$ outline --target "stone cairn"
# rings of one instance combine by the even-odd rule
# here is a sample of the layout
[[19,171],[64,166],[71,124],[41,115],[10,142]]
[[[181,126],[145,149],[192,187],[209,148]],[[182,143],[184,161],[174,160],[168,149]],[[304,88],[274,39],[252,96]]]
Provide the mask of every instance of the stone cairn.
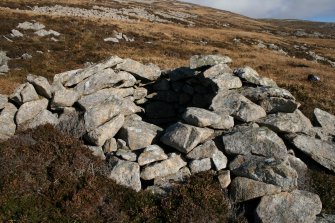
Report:
[[106,161],[110,169],[108,177],[120,184],[138,191],[142,189],[150,190],[155,193],[165,193],[177,182],[183,181],[192,174],[211,170],[217,174],[220,183],[223,188],[229,187],[230,195],[235,202],[242,202],[257,198],[261,198],[255,213],[256,218],[262,222],[314,222],[316,215],[320,213],[322,205],[318,195],[297,189],[298,178],[304,176],[308,166],[294,155],[293,150],[288,150],[287,145],[305,154],[329,170],[335,172],[335,116],[319,109],[314,110],[315,119],[313,123],[298,109],[300,105],[288,90],[279,88],[273,80],[259,76],[257,72],[249,67],[232,70],[228,65],[231,61],[230,57],[217,55],[195,55],[190,60],[190,67],[185,67],[163,71],[154,64],[145,65],[131,59],[122,59],[116,56],[100,63],[85,68],[56,74],[51,85],[44,77],[29,75],[26,83],[19,86],[11,96],[0,95],[0,139],[5,140],[14,135],[16,130],[23,130],[50,123],[63,131],[84,140],[93,154]]

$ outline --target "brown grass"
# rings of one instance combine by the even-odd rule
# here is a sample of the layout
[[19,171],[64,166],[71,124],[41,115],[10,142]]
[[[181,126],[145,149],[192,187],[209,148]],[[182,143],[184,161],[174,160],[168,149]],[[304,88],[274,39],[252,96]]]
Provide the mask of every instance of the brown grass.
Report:
[[0,144],[0,222],[7,222],[186,222],[247,222],[243,217],[236,216],[234,207],[229,200],[226,190],[222,190],[218,181],[215,176],[208,173],[193,177],[183,184],[175,187],[168,196],[158,197],[146,192],[137,193],[129,189],[117,185],[105,177],[108,173],[108,169],[103,162],[92,156],[87,148],[79,141],[61,133],[50,126],[39,127],[39,128],[21,133],[8,141]]
[[[154,24],[144,21],[137,23],[131,23],[102,19],[73,18],[56,16],[40,15],[27,11],[0,8],[0,35],[5,35],[20,22],[34,19],[61,33],[60,42],[56,43],[44,38],[37,38],[31,33],[27,37],[17,40],[12,44],[1,38],[0,49],[8,51],[9,56],[13,58],[18,57],[27,52],[33,55],[33,59],[29,61],[18,60],[14,59],[9,63],[12,70],[7,77],[0,77],[0,93],[9,94],[18,84],[23,82],[28,72],[48,77],[50,81],[55,73],[80,67],[86,62],[96,62],[111,55],[117,55],[123,57],[129,57],[139,61],[156,63],[163,69],[188,65],[188,58],[194,54],[204,54],[215,53],[228,55],[234,59],[233,67],[248,65],[255,68],[262,75],[275,79],[280,86],[291,90],[302,104],[301,108],[309,117],[313,108],[319,107],[335,114],[335,82],[334,69],[327,64],[319,64],[305,59],[311,59],[305,54],[293,48],[294,44],[308,44],[312,50],[333,60],[334,58],[335,39],[297,38],[293,36],[280,36],[261,32],[265,30],[294,32],[300,24],[304,28],[313,27],[314,23],[291,23],[277,21],[262,21],[254,20],[224,11],[219,13],[213,9],[200,7],[189,9],[179,6],[177,10],[188,11],[199,15],[195,20],[197,27],[190,27],[174,24]],[[135,37],[136,41],[132,43],[111,44],[103,42],[103,38],[110,36],[114,29]],[[282,47],[289,52],[290,57],[278,54],[270,50],[257,48],[250,44],[259,40],[269,43],[274,43]],[[55,1],[30,1],[5,0],[0,3],[0,6],[23,7],[36,4],[55,4]],[[94,4],[115,7],[114,3],[106,1],[81,1],[71,1],[72,5],[78,5],[82,7],[89,7]],[[310,73],[319,75],[323,80],[319,83],[311,83],[305,80]],[[153,4],[151,10],[162,9],[168,6],[163,1],[158,4]],[[232,24],[230,28],[219,26],[216,22]],[[242,44],[236,45],[233,41],[234,37],[242,39]],[[317,31],[327,33],[327,27],[322,29],[318,24]],[[64,0],[58,0],[57,3],[70,4]],[[37,55],[36,50],[46,52],[42,55]],[[202,40],[208,41],[207,45],[200,44]],[[281,28],[280,24],[290,24]]]

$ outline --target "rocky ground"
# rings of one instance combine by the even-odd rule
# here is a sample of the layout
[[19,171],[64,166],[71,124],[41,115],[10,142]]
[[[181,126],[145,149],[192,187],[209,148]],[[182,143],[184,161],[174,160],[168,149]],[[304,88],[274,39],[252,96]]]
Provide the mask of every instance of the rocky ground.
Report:
[[[209,209],[222,210],[214,205],[207,210],[216,221],[238,220],[241,213],[251,222],[331,222],[334,214],[335,156],[334,151],[335,120],[334,113],[334,33],[332,24],[291,21],[254,20],[227,12],[171,1],[138,2],[134,1],[103,2],[79,1],[68,4],[60,0],[57,5],[46,1],[40,2],[7,0],[0,3],[1,21],[0,88],[0,139],[9,141],[2,145],[3,163],[9,162],[17,151],[10,143],[16,133],[20,142],[31,129],[47,124],[52,125],[62,132],[82,141],[81,149],[101,158],[100,164],[91,164],[89,176],[97,174],[103,181],[114,182],[137,191],[145,191],[165,197],[182,196],[174,193],[191,179],[205,173],[210,173],[207,189],[213,187],[213,198],[201,192],[199,207],[193,199],[190,205],[201,209],[201,205],[209,206],[206,199],[229,199],[224,208],[230,213],[225,216]],[[0,217],[6,220],[17,212],[22,213],[10,191],[0,198],[3,205],[14,199],[14,206],[5,206]],[[87,186],[82,187],[54,206],[67,211],[66,202],[78,203],[72,197]],[[14,174],[6,176],[7,168],[0,175],[5,179],[3,189],[16,182]],[[45,165],[47,181],[53,185],[60,180],[49,173],[53,162]],[[53,153],[61,142],[48,138],[45,149]],[[135,221],[127,210],[124,216],[118,212],[109,216]],[[144,208],[167,208],[166,203],[152,203]],[[93,214],[102,215],[101,208],[108,208],[111,203],[104,203]],[[35,181],[34,186],[22,192],[36,196]],[[42,190],[52,199],[50,185]],[[38,140],[27,137],[22,144]],[[223,191],[224,197],[218,196],[216,189]],[[102,165],[96,173],[93,165]],[[148,216],[162,218],[149,211]],[[34,149],[35,142],[24,150]],[[178,221],[189,218],[179,215]],[[130,203],[131,208],[138,208],[137,204]],[[75,212],[70,219],[78,219]],[[136,221],[150,221],[141,217]],[[194,221],[204,219],[197,215]],[[106,220],[104,213],[99,221]],[[57,130],[47,127],[52,132]]]
[[[105,168],[102,176],[138,192],[142,190],[161,196],[167,196],[179,182],[183,182],[193,175],[208,171],[215,175],[223,190],[229,187],[228,193],[233,203],[243,203],[251,200],[260,199],[256,209],[252,210],[254,217],[249,221],[272,222],[315,222],[316,216],[322,211],[322,201],[317,194],[300,189],[298,182],[303,183],[310,168],[314,167],[309,161],[315,162],[322,169],[335,173],[335,116],[318,108],[315,109],[313,123],[299,110],[300,104],[290,92],[277,86],[276,82],[269,78],[263,77],[250,67],[244,67],[233,70],[228,66],[232,61],[230,57],[217,55],[195,55],[190,58],[190,66],[163,71],[156,65],[152,64],[145,65],[134,60],[114,56],[100,63],[91,65],[86,68],[56,74],[51,84],[42,76],[28,75],[26,83],[21,85],[9,96],[1,95],[0,139],[4,141],[13,137],[16,131],[23,131],[47,124],[55,126],[61,131],[84,141],[87,146],[86,150],[103,160]],[[307,157],[306,163],[295,155],[295,151]],[[326,219],[320,215],[320,221]]]

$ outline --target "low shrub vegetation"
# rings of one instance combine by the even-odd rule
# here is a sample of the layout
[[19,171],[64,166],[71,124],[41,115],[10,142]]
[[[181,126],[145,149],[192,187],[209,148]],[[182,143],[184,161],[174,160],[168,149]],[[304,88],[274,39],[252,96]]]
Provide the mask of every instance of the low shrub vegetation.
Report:
[[216,178],[209,173],[199,175],[174,188],[168,195],[159,197],[147,192],[138,193],[118,185],[105,177],[108,173],[108,169],[103,162],[92,156],[89,151],[80,141],[62,133],[50,126],[44,126],[36,129],[20,133],[8,141],[0,144],[0,221],[9,222],[139,222],[247,222],[243,217],[236,216],[234,207],[227,196],[227,191],[222,190]]

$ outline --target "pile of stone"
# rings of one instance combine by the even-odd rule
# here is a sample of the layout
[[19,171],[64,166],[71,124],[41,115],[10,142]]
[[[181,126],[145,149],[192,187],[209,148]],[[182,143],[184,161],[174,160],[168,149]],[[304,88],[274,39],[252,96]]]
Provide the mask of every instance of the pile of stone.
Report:
[[19,86],[11,96],[0,95],[0,139],[5,140],[14,135],[15,131],[31,128],[48,123],[55,125],[63,131],[83,139],[93,154],[104,160],[110,168],[108,177],[120,184],[138,191],[144,189],[161,194],[168,192],[175,182],[179,182],[194,174],[206,171],[212,171],[216,173],[223,188],[229,187],[230,194],[235,202],[244,202],[257,198],[261,198],[255,212],[256,219],[262,222],[314,222],[316,215],[320,213],[322,205],[319,197],[315,194],[297,189],[298,179],[306,173],[307,165],[295,155],[293,150],[288,150],[287,145],[303,153],[329,170],[335,172],[335,116],[319,109],[315,109],[315,126],[299,109],[300,105],[289,91],[278,87],[272,79],[262,77],[249,66],[233,70],[227,65],[232,61],[228,56],[210,55],[196,55],[191,58],[190,67],[186,67],[163,71],[154,64],[145,65],[131,59],[122,59],[116,56],[100,63],[91,65],[85,68],[56,74],[51,85],[44,77],[29,75],[26,83]]
[[135,38],[133,37],[129,37],[125,34],[120,32],[114,31],[113,33],[113,37],[109,37],[104,39],[105,42],[109,42],[118,43],[122,41],[130,42],[134,42],[135,40]]
[[11,58],[7,57],[6,52],[2,51],[0,51],[0,75],[4,75],[9,72],[8,62],[10,59]]
[[[21,32],[28,30],[33,30],[35,35],[40,36],[38,37],[52,36],[51,39],[51,40],[55,41],[59,41],[54,37],[59,37],[61,34],[58,32],[51,29],[47,30],[44,28],[46,28],[45,25],[42,24],[38,22],[34,21],[30,22],[26,21],[22,23],[19,23],[16,28],[18,29],[12,29],[10,34],[8,35],[10,36],[5,38],[10,41],[15,38],[20,38],[24,37],[25,34]],[[8,39],[11,38],[13,38],[12,39]]]
[[[172,10],[164,11],[158,10],[148,10],[142,7],[132,7],[126,6],[123,8],[114,8],[99,6],[94,6],[90,9],[86,9],[75,7],[64,6],[58,5],[53,6],[35,6],[31,9],[35,12],[51,14],[52,15],[68,16],[73,17],[98,18],[105,19],[111,19],[129,22],[136,22],[140,19],[148,20],[148,21],[156,23],[180,23],[195,24],[191,19],[198,16],[183,12],[176,12]],[[140,2],[143,3],[143,1]]]

